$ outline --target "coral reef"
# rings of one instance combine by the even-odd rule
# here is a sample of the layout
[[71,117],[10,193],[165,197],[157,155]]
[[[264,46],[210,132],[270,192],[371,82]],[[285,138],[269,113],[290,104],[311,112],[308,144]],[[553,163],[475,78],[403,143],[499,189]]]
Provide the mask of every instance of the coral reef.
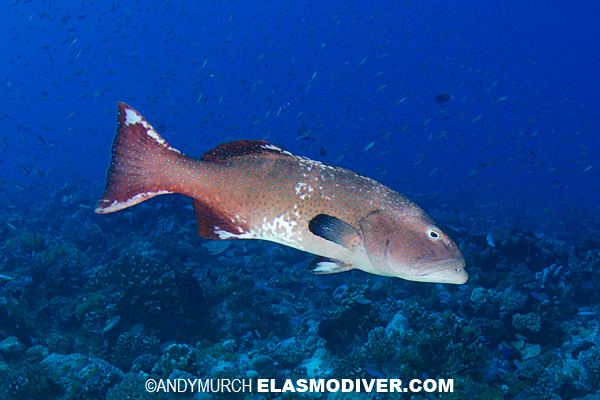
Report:
[[[165,199],[171,213],[154,219],[156,205],[145,204],[130,212],[115,215],[112,222],[94,216],[89,209],[78,207],[84,197],[74,185],[67,185],[45,200],[43,208],[30,212],[28,220],[13,209],[6,221],[20,222],[21,229],[4,229],[5,238],[0,250],[0,389],[1,399],[168,399],[171,395],[146,393],[142,388],[146,378],[317,377],[321,378],[454,377],[457,392],[443,398],[586,398],[600,390],[600,292],[600,242],[594,234],[585,236],[577,243],[562,242],[546,235],[513,228],[494,228],[492,247],[485,236],[456,231],[472,277],[466,286],[450,286],[413,283],[352,272],[327,276],[315,276],[305,273],[312,256],[265,242],[207,242],[196,236],[183,199]],[[47,229],[37,229],[42,219]],[[50,216],[44,209],[57,210]],[[306,398],[326,398],[315,394]]]
[[517,331],[526,332],[536,333],[540,331],[542,327],[542,322],[541,318],[538,314],[534,313],[530,313],[522,314],[519,313],[512,316],[512,325]]
[[102,399],[108,388],[121,380],[123,373],[118,369],[102,359],[83,355],[76,353],[64,355],[53,353],[40,362],[48,379],[61,388],[64,392],[66,398],[77,398]]

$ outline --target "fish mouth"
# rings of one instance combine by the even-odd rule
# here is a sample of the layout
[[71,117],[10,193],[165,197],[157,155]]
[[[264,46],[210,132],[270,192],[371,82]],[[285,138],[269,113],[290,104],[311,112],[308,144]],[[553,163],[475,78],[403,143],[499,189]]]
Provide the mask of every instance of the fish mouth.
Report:
[[446,259],[430,261],[425,263],[416,264],[413,268],[416,280],[427,282],[443,283],[462,284],[466,283],[468,279],[468,274],[465,269],[465,262],[463,258],[458,258],[454,259]]

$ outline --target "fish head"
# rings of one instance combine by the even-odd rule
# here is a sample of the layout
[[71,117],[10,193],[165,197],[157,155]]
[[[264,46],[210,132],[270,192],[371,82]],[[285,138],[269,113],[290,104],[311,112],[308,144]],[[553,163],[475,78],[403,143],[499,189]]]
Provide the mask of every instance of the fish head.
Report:
[[423,212],[400,213],[395,215],[390,213],[376,212],[369,216],[361,224],[361,228],[365,242],[365,249],[373,267],[386,275],[414,281],[440,283],[463,284],[468,280],[468,274],[465,269],[465,261],[455,242],[444,232]]

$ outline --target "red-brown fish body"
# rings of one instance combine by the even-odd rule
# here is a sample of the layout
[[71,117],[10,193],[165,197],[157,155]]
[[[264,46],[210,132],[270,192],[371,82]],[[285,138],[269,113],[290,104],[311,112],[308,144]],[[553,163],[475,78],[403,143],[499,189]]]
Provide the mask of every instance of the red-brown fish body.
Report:
[[356,268],[375,274],[419,281],[454,283],[464,283],[467,279],[462,256],[456,246],[431,220],[420,208],[396,192],[373,180],[342,168],[329,166],[303,157],[296,156],[269,143],[261,141],[240,141],[223,144],[209,151],[199,160],[188,157],[171,147],[139,113],[124,103],[120,103],[118,117],[119,127],[113,145],[113,154],[104,195],[95,211],[102,214],[118,211],[160,194],[179,193],[193,198],[200,235],[208,239],[259,239],[272,241],[325,257],[315,265],[314,273],[341,272]]

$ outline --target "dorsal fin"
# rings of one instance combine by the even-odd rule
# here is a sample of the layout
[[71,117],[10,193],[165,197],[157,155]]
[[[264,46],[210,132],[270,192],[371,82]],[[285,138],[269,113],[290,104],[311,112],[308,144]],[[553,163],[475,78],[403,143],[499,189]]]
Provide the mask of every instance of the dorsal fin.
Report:
[[239,141],[230,142],[221,144],[203,154],[200,160],[207,161],[221,161],[246,155],[255,154],[269,153],[291,155],[291,154],[268,142],[260,140],[237,140]]

